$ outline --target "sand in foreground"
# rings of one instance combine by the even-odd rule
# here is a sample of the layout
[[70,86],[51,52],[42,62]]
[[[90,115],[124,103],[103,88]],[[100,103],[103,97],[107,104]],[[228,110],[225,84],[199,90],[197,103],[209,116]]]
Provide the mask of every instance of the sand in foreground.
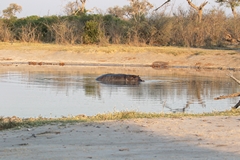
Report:
[[118,121],[111,121],[91,123],[82,123],[71,125],[66,125],[56,124],[33,128],[23,128],[19,130],[10,130],[1,132],[0,147],[0,159],[240,159],[240,126],[239,128],[240,116],[236,117],[213,117],[191,118],[178,118],[138,119]]

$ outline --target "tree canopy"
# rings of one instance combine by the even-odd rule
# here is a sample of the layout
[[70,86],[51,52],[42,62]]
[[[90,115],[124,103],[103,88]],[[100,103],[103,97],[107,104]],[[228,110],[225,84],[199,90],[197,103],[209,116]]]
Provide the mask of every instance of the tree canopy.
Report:
[[234,16],[235,18],[237,16],[236,9],[236,7],[240,6],[240,0],[216,0],[217,3],[220,3],[220,5],[226,5],[226,6],[231,8],[232,12],[232,13]]
[[8,6],[10,7],[8,7],[2,11],[3,13],[3,17],[5,18],[9,18],[14,17],[17,12],[20,13],[22,11],[22,7],[20,5],[13,3],[12,3]]

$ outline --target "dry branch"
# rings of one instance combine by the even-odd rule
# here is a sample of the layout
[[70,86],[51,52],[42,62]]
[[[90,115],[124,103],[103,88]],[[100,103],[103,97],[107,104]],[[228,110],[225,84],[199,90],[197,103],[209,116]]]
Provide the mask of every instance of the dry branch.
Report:
[[214,100],[218,100],[223,99],[236,97],[240,96],[240,92],[236,93],[234,93],[229,95],[225,95],[214,98]]
[[208,4],[208,1],[203,2],[198,8],[195,4],[193,4],[191,0],[187,0],[188,4],[198,12],[198,22],[201,22],[202,18],[202,14],[204,6]]
[[[214,100],[216,100],[228,98],[236,97],[240,96],[240,92],[236,93],[234,93],[229,95],[225,95],[218,97],[214,98]],[[239,80],[232,75],[230,74],[228,74],[230,77],[240,85],[240,80]]]
[[235,109],[238,108],[240,105],[240,101],[233,107],[231,108]]
[[168,0],[162,4],[162,5],[158,7],[153,11],[156,11],[163,6],[169,2],[171,1],[169,0]]
[[232,75],[229,76],[234,80],[240,85],[240,80],[239,80]]
[[197,11],[202,10],[204,6],[209,2],[206,1],[204,2],[198,7],[191,2],[193,1],[187,0],[188,4]]

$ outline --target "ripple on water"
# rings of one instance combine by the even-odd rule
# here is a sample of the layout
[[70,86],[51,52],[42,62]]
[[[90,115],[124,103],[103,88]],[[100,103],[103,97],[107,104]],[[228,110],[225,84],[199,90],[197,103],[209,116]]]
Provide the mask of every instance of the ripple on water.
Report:
[[51,72],[16,72],[0,73],[0,91],[1,99],[0,104],[1,116],[35,117],[39,116],[48,117],[57,117],[82,114],[89,115],[94,115],[98,113],[127,110],[134,110],[144,112],[181,112],[196,113],[211,112],[215,110],[225,110],[236,104],[239,100],[235,98],[215,101],[214,98],[223,95],[240,92],[240,87],[228,77],[219,78],[203,76],[193,76],[189,75],[185,76],[173,74],[174,75],[165,74],[157,76],[150,76],[144,75],[140,76],[146,81],[137,85],[111,85],[99,83],[95,79],[100,74],[81,74],[81,72],[72,74],[64,71],[59,72],[55,71]]

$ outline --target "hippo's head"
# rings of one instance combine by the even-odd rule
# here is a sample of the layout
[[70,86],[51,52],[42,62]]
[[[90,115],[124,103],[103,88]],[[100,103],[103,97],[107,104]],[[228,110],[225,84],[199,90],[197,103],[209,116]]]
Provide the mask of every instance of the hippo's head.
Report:
[[144,80],[143,80],[137,75],[127,75],[126,77],[126,81],[133,82],[144,82]]

